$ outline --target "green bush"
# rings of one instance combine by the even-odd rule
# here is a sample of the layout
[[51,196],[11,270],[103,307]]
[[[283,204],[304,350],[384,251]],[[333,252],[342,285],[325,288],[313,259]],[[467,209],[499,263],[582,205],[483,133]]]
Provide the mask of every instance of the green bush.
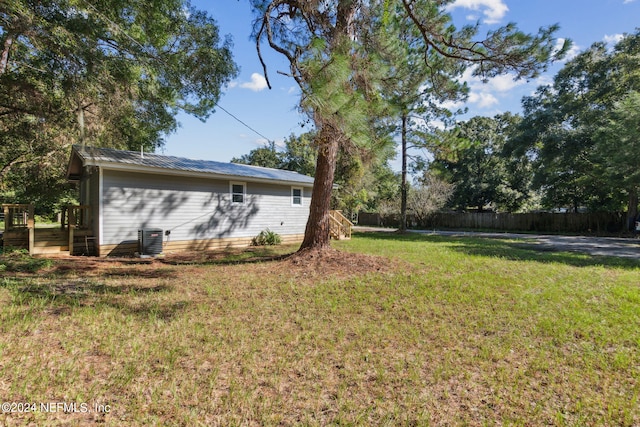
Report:
[[256,246],[279,245],[282,241],[281,236],[275,232],[272,231],[267,228],[267,229],[260,232],[258,236],[254,237],[252,240],[252,245]]

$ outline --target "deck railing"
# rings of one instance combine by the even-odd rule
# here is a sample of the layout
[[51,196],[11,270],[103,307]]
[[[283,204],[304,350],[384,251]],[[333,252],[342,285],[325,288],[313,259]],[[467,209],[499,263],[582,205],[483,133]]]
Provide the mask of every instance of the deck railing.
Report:
[[341,211],[337,210],[331,210],[330,213],[330,236],[338,240],[351,238],[351,228],[353,227],[353,223],[347,218],[343,215]]
[[87,205],[70,205],[66,207],[65,212],[62,217],[63,219],[62,227],[65,228],[67,227],[77,229],[81,229],[83,230],[91,228],[91,206]]
[[82,253],[89,253],[89,245],[95,250],[96,239],[93,233],[93,226],[90,206],[83,205],[77,206],[68,206],[63,209],[61,220],[61,229],[57,230],[49,228],[36,230],[34,216],[34,204],[2,204],[2,212],[4,216],[4,224],[3,245],[6,247],[27,248],[31,255],[54,253],[56,247],[61,252],[67,252],[67,246],[70,254],[74,253],[74,241],[85,249]]
[[[27,238],[26,246],[31,254],[33,254],[35,238],[35,229],[34,204],[2,204],[4,216],[4,228],[3,245],[7,245],[13,242],[17,242],[24,246],[24,238]],[[25,231],[27,235],[24,235]]]
[[4,214],[4,230],[9,231],[15,229],[26,229],[34,226],[34,208],[33,204],[3,204],[2,206]]
[[85,233],[79,234],[85,238],[85,246],[88,252],[88,241],[89,239],[95,242],[95,237],[93,237],[91,232],[87,232],[92,228],[91,211],[91,206],[87,205],[78,205],[76,206],[70,205],[66,207],[66,215],[63,215],[63,229],[65,226],[64,219],[66,216],[67,220],[69,248],[70,253],[74,254],[74,245],[76,232],[85,231]]

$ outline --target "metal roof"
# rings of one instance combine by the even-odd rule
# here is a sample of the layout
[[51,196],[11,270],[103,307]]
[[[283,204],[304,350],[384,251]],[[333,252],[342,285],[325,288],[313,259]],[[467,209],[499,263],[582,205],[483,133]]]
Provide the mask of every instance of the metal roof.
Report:
[[72,149],[80,158],[84,166],[99,166],[106,167],[113,166],[133,170],[141,170],[161,169],[170,175],[172,171],[178,171],[197,174],[208,174],[225,177],[263,181],[274,181],[309,185],[313,184],[314,178],[292,171],[231,163],[220,162],[208,160],[197,160],[179,157],[95,147],[84,147],[76,145]]

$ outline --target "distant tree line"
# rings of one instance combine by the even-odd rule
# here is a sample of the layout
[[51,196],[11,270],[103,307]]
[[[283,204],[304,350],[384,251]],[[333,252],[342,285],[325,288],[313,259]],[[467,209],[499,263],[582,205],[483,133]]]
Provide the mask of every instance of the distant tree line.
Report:
[[[638,215],[638,191],[640,180],[640,31],[627,35],[612,49],[599,42],[565,64],[551,84],[539,87],[535,94],[523,98],[523,116],[506,113],[490,117],[475,117],[455,123],[443,130],[425,128],[413,123],[409,130],[410,145],[427,150],[430,158],[408,157],[416,179],[407,183],[408,211],[420,215],[436,210],[518,212],[541,210],[554,211],[627,212],[629,222]],[[394,154],[388,150],[371,161],[363,161],[359,153],[341,151],[336,170],[336,188],[332,201],[333,207],[352,213],[362,210],[389,214],[401,212],[401,174],[392,171],[388,164]],[[272,143],[233,161],[289,169],[312,175],[315,162],[314,134],[306,134],[299,137],[291,136],[280,149]]]
[[435,158],[427,167],[443,179],[456,186],[447,207],[458,210],[475,209],[479,211],[486,209],[508,212],[527,211],[534,209],[600,212],[627,212],[630,226],[638,214],[638,192],[640,181],[640,30],[626,36],[611,49],[605,43],[597,43],[568,62],[555,77],[552,84],[539,87],[535,94],[524,98],[522,118],[508,113],[489,118],[475,117],[450,129],[432,133],[427,142]]

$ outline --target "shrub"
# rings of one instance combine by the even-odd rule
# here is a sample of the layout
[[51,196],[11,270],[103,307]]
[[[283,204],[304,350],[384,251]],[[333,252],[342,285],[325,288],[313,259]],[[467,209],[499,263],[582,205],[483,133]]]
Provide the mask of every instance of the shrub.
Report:
[[275,232],[272,231],[267,228],[267,229],[260,232],[258,236],[254,237],[252,240],[252,245],[256,246],[279,245],[282,241],[281,236]]

